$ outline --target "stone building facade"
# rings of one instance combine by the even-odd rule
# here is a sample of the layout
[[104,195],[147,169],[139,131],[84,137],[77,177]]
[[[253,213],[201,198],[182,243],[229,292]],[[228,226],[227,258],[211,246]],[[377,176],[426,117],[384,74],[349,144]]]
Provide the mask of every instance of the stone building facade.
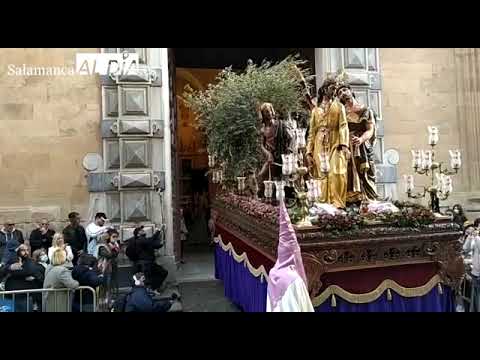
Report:
[[24,64],[32,66],[43,66],[74,67],[76,52],[97,52],[99,49],[77,49],[73,48],[57,49],[4,49],[0,49],[0,222],[12,218],[18,227],[28,232],[41,217],[49,217],[56,229],[61,228],[71,210],[75,210],[85,216],[88,210],[89,198],[85,173],[82,169],[82,160],[85,154],[91,152],[101,152],[100,129],[99,125],[101,109],[101,92],[98,78],[86,76],[13,76],[9,71],[9,65],[20,67]]

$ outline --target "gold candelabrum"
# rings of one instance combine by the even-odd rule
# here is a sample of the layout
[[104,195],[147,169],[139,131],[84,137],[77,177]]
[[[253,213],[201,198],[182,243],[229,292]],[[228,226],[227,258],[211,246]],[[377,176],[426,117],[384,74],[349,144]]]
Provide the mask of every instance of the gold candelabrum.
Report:
[[460,150],[450,150],[450,169],[442,162],[437,162],[435,148],[438,144],[439,140],[438,128],[434,127],[429,127],[429,140],[430,150],[412,150],[413,159],[412,166],[416,174],[423,175],[431,177],[430,186],[423,186],[423,191],[415,193],[414,191],[415,187],[413,175],[405,175],[405,191],[409,198],[416,199],[426,198],[428,193],[430,197],[430,204],[431,210],[435,213],[440,213],[440,201],[446,201],[453,192],[453,186],[452,175],[457,175],[462,165]]

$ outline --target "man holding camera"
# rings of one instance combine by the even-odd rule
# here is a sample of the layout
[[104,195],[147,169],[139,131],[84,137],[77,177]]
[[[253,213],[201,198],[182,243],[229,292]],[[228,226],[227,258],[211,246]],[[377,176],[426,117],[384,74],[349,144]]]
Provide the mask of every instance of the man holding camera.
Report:
[[109,229],[114,228],[109,222],[105,213],[100,212],[95,215],[95,222],[90,223],[85,230],[87,239],[87,254],[97,257],[97,253],[98,247],[97,248],[98,239],[103,236],[107,233]]
[[140,225],[134,231],[134,237],[129,240],[129,242],[126,253],[129,258],[134,264],[134,273],[141,272],[145,274],[147,285],[157,292],[160,293],[163,284],[168,275],[169,272],[155,262],[155,250],[162,248],[164,245],[164,239],[161,237],[162,229],[156,229],[152,237],[147,237],[144,226]]

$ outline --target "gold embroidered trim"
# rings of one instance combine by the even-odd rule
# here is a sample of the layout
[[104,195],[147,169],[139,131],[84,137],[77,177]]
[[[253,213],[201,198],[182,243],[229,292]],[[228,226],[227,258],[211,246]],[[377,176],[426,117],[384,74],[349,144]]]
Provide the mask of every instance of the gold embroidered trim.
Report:
[[262,264],[259,268],[255,268],[250,262],[246,253],[243,253],[240,255],[237,254],[232,244],[233,243],[224,244],[222,239],[220,235],[214,239],[215,244],[219,244],[223,251],[227,252],[233,257],[235,261],[239,263],[243,263],[244,266],[248,268],[249,272],[255,277],[260,277],[261,282],[268,279],[268,274],[266,270]]
[[[391,290],[404,297],[419,297],[427,295],[436,285],[441,295],[443,292],[442,285],[442,281],[439,275],[435,275],[428,283],[422,286],[414,288],[406,288],[401,286],[393,280],[384,280],[376,289],[371,292],[363,294],[354,294],[347,291],[336,285],[329,286],[324,292],[312,300],[313,307],[317,307],[323,304],[326,300],[331,299],[332,308],[337,306],[336,295],[351,303],[356,304],[363,304],[375,301],[387,291],[387,297],[391,302]],[[242,263],[254,277],[259,278],[259,276],[261,281],[268,280],[268,273],[262,264],[259,268],[255,268],[250,262],[246,253],[237,254],[232,243],[225,244],[220,235],[214,239],[215,243],[220,245],[223,251],[227,252],[234,258],[237,263]]]
[[[393,280],[386,280],[381,283],[380,286],[371,292],[363,294],[354,294],[350,293],[336,285],[329,286],[327,289],[318,296],[312,300],[313,306],[317,307],[324,303],[327,300],[332,297],[332,303],[336,301],[335,296],[338,296],[351,303],[356,304],[364,304],[372,302],[376,300],[388,290],[392,290],[401,296],[406,297],[420,297],[427,294],[436,286],[441,286],[441,279],[439,275],[435,275],[428,283],[423,286],[412,288],[406,288],[401,286]],[[390,297],[387,291],[387,298]]]

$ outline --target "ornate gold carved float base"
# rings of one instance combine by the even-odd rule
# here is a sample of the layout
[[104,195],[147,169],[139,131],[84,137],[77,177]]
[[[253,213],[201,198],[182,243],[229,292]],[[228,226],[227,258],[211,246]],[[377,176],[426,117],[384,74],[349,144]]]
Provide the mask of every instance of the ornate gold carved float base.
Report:
[[[454,225],[447,223],[436,223],[421,229],[408,229],[391,227],[387,224],[378,224],[366,227],[354,235],[340,235],[320,233],[315,227],[303,228],[296,228],[298,240],[300,244],[306,273],[308,278],[310,294],[313,298],[318,295],[322,287],[322,275],[327,273],[414,264],[435,263],[439,266],[438,274],[445,285],[457,289],[464,275],[463,260],[461,256],[461,245],[459,241],[462,233],[456,229]],[[218,215],[217,220],[225,228],[230,229],[267,252],[275,259],[278,239],[278,227],[273,219],[262,219],[248,214],[230,204],[215,200],[213,206]]]

